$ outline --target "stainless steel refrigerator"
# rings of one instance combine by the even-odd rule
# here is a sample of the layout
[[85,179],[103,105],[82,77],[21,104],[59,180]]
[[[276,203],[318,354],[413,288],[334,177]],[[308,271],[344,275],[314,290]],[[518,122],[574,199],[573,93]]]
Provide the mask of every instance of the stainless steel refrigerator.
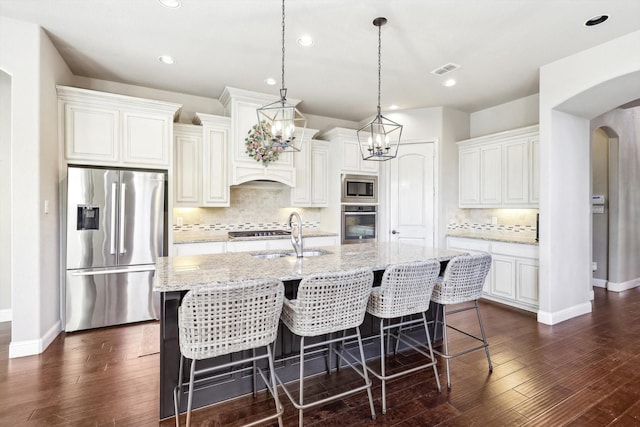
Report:
[[166,252],[165,235],[165,173],[154,172],[76,167],[68,167],[67,192],[65,315],[65,331],[72,331],[153,319],[158,317],[159,298],[155,297],[152,288],[156,259]]

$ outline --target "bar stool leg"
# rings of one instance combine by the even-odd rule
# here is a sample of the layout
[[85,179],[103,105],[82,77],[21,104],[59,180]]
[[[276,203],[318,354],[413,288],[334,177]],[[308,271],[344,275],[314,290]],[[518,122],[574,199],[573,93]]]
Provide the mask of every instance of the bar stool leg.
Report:
[[385,344],[384,321],[381,317],[380,322],[380,354],[381,356],[380,361],[381,367],[381,371],[382,403],[382,414],[386,414],[386,382],[384,378],[386,375],[385,364],[386,366],[385,355],[386,351]]
[[357,337],[359,348],[361,360],[361,364],[366,384],[368,385],[367,390],[372,420],[375,420],[376,418],[372,395],[371,386],[371,382],[368,376],[367,368],[366,366],[361,335],[359,325],[356,329]]
[[255,359],[256,355],[256,350],[252,348],[252,356],[254,359],[252,363],[252,379],[253,397],[255,398],[257,395],[257,363]]
[[302,336],[300,340],[300,355],[299,384],[299,400],[301,408],[299,410],[299,426],[303,426],[303,411],[302,406],[304,405],[303,400],[304,376],[304,337]]
[[275,401],[276,409],[279,414],[278,418],[278,423],[279,427],[283,427],[283,418],[282,420],[283,407],[281,403],[278,395],[277,382],[275,372],[274,360],[272,351],[270,345],[267,345],[268,360],[271,380],[271,385],[273,392],[273,396]]
[[433,364],[434,375],[436,380],[438,391],[441,392],[441,387],[437,368],[436,363],[436,359],[434,358],[434,354],[432,346],[430,334],[428,328],[428,324],[426,316],[426,312],[423,312],[422,314],[425,330],[429,351],[430,357]]
[[178,384],[174,388],[174,409],[175,413],[176,427],[179,427],[179,410],[181,401],[182,391],[183,372],[183,368],[184,356],[180,355],[179,369],[179,373]]
[[192,402],[194,385],[195,370],[196,360],[194,359],[191,364],[190,377],[189,390],[188,399],[187,412],[186,423],[186,427],[190,427],[190,422],[192,406]]
[[448,346],[448,342],[446,318],[446,306],[442,304],[442,325],[443,343],[447,377],[447,388],[450,389],[451,387],[450,372],[450,368]]
[[475,306],[479,323],[483,341],[485,348],[486,355],[489,367],[489,371],[492,373],[493,372],[493,368],[489,352],[489,350],[488,346],[489,346],[488,342],[486,338],[485,331],[482,320],[479,308],[478,302],[479,301],[475,300]]

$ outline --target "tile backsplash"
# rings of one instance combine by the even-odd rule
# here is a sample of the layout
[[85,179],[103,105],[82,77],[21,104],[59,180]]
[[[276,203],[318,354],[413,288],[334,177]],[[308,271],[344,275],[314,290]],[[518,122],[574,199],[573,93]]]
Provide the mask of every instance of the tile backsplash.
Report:
[[[300,214],[305,228],[320,228],[320,208],[306,208],[290,207],[290,189],[284,185],[271,183],[255,184],[231,187],[230,200],[230,208],[173,208],[173,231],[182,231],[206,230],[215,231],[247,230],[264,229],[281,229],[285,227],[290,213],[295,211]],[[182,221],[182,225],[178,225],[179,217]]]
[[447,231],[452,233],[459,232],[474,232],[490,234],[511,235],[525,237],[535,238],[536,232],[536,219],[537,209],[453,209],[448,212],[448,220]]

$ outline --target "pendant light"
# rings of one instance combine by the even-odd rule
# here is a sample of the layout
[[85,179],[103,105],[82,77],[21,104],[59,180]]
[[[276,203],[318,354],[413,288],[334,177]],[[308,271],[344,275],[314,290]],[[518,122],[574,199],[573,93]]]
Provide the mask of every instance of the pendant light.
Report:
[[[306,119],[295,106],[288,104],[286,98],[287,90],[285,84],[285,2],[282,0],[282,66],[281,70],[282,76],[282,85],[280,91],[280,100],[264,106],[257,110],[258,121],[260,128],[264,146],[274,148],[280,151],[300,151],[304,132],[306,125]],[[296,137],[296,129],[298,133]]]
[[387,23],[387,19],[383,17],[379,17],[373,20],[373,25],[378,27],[378,95],[377,112],[373,120],[358,130],[357,135],[363,160],[380,161],[385,161],[396,157],[401,137],[403,126],[385,117],[381,113],[380,101],[381,83],[381,27]]

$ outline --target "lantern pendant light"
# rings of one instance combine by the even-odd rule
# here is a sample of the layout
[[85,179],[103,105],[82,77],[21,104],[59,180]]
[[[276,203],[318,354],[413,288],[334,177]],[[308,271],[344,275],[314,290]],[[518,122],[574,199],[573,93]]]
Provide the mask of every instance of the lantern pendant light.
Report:
[[357,132],[357,136],[363,160],[380,161],[385,161],[396,157],[401,137],[403,126],[383,116],[381,112],[380,102],[381,82],[381,27],[387,23],[387,19],[383,17],[379,17],[373,20],[373,25],[378,27],[378,95],[377,112],[373,120],[361,128]]
[[280,100],[261,107],[257,109],[257,115],[261,133],[263,146],[282,151],[300,151],[303,138],[304,131],[306,127],[306,119],[294,105],[288,104],[286,98],[287,90],[285,86],[285,7],[284,0],[282,0],[282,85],[280,91]]

